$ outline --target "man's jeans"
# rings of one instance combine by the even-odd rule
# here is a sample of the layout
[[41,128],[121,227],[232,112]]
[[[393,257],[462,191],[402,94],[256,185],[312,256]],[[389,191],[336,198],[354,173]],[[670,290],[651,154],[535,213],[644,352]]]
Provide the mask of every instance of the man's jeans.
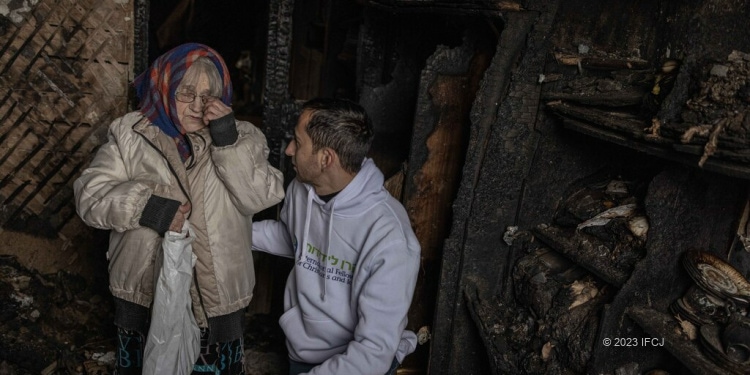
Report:
[[[294,361],[290,359],[289,361],[290,365],[289,375],[297,375],[302,374],[308,372],[318,365],[316,364],[310,364],[299,362]],[[383,375],[395,375],[396,371],[400,364],[394,357],[394,359],[391,366],[387,372]]]

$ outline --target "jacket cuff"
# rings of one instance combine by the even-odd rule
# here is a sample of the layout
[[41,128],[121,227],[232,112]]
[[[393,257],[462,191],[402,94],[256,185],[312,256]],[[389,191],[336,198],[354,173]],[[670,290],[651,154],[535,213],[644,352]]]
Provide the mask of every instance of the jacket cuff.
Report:
[[156,231],[161,237],[167,231],[180,205],[179,201],[154,195],[152,195],[148,200],[143,210],[139,223],[142,226],[150,228]]
[[209,122],[209,129],[212,139],[214,145],[220,147],[231,145],[237,141],[238,137],[238,133],[234,115],[233,112],[222,117]]

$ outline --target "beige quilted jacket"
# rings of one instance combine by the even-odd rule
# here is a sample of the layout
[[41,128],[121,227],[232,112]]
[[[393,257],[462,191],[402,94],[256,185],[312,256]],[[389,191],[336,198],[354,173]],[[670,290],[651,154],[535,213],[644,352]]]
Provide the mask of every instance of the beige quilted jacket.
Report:
[[93,227],[111,231],[108,251],[110,287],[113,296],[148,307],[152,302],[156,271],[154,265],[162,239],[154,230],[139,225],[141,213],[151,194],[192,204],[189,219],[196,238],[192,246],[197,258],[191,290],[195,315],[200,326],[205,327],[207,318],[229,314],[247,306],[252,298],[255,279],[251,249],[252,237],[252,215],[281,201],[284,196],[282,173],[267,163],[269,151],[264,134],[250,122],[236,121],[239,139],[232,145],[218,148],[212,144],[208,128],[190,135],[196,162],[189,170],[181,162],[173,140],[137,112],[131,112],[113,122],[109,127],[108,142],[99,149],[89,166],[74,183],[77,212],[84,222]]

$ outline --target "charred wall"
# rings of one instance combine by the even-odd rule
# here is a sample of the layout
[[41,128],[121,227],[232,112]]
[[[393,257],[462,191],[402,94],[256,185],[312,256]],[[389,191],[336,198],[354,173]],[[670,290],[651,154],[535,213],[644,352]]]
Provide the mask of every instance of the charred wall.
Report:
[[[669,307],[694,283],[682,264],[686,250],[696,248],[715,254],[747,274],[747,253],[735,245],[746,198],[746,175],[729,163],[699,164],[699,155],[675,154],[672,147],[640,144],[653,119],[679,121],[687,99],[706,75],[695,75],[680,96],[662,98],[672,109],[644,117],[640,107],[655,83],[653,73],[631,99],[625,98],[626,87],[617,85],[616,95],[606,87],[624,71],[657,71],[666,59],[677,59],[705,69],[716,63],[725,63],[733,50],[747,51],[740,20],[747,19],[747,6],[739,2],[557,2],[524,4],[524,12],[503,14],[505,23],[493,61],[487,71],[472,109],[471,137],[461,185],[454,205],[453,227],[444,247],[436,323],[430,360],[430,373],[615,373],[638,373],[661,368],[671,372],[720,373],[728,371],[708,358],[700,340],[668,335],[667,322],[678,322]],[[569,202],[582,199],[581,188],[603,187],[619,179],[633,183],[634,200],[650,220],[648,237],[642,244],[612,227],[609,235],[624,235],[633,247],[596,245],[596,256],[584,256],[593,239],[580,242],[574,237],[548,237],[550,226],[562,225]],[[551,106],[570,101],[549,95],[567,86],[582,97],[587,84],[565,82],[573,76],[599,86],[585,101],[593,112],[581,117],[562,115]],[[604,346],[603,338],[666,338],[665,346],[628,348]],[[615,137],[590,124],[616,123],[615,128],[630,121],[611,120],[623,115],[634,122],[620,128]],[[620,271],[610,269],[616,261],[627,260],[629,250],[642,254],[639,259]],[[584,295],[587,302],[582,305],[571,297]],[[620,101],[615,111],[605,99]],[[607,205],[623,203],[610,195]],[[569,53],[577,57],[572,62],[560,57]],[[605,114],[597,120],[589,114]],[[575,284],[589,279],[594,284]]]

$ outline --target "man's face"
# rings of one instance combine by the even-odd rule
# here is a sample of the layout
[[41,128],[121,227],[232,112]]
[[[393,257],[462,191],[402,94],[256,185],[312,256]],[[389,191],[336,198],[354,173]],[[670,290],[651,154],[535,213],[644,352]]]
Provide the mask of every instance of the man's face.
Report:
[[312,141],[306,130],[306,126],[310,120],[311,113],[306,109],[300,116],[294,131],[294,138],[288,145],[285,150],[285,154],[291,158],[298,179],[302,182],[308,183],[315,186],[323,170],[320,158],[321,154],[321,149],[314,153]]

